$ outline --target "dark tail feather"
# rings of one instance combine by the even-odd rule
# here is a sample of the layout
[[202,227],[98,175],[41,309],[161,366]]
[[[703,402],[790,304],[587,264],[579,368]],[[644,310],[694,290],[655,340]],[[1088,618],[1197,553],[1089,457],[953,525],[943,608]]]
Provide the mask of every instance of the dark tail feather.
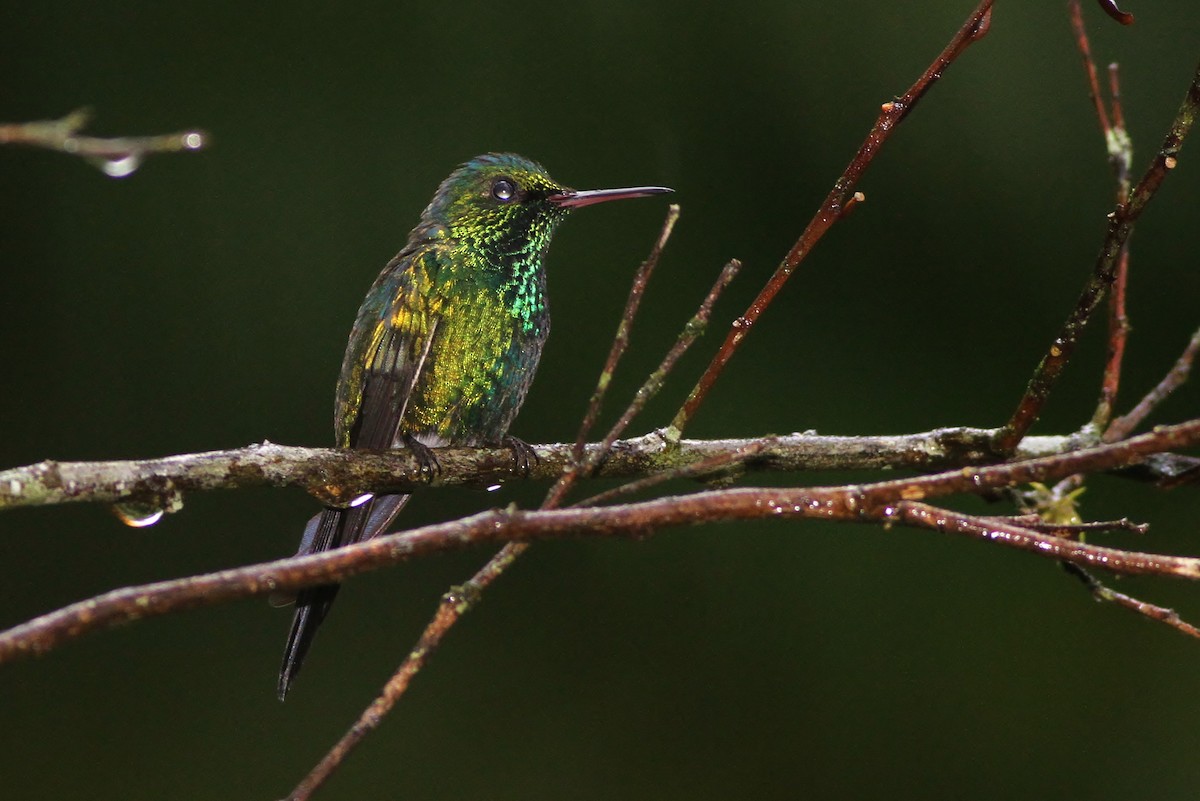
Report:
[[[346,509],[327,508],[308,522],[297,555],[306,555],[369,539],[383,533],[408,500],[408,495],[381,495],[357,507]],[[284,700],[301,667],[317,631],[333,603],[340,585],[330,584],[304,589],[297,594],[295,612],[284,653],[277,690],[279,700]]]
[[301,667],[317,631],[336,597],[340,585],[333,584],[302,590],[297,597],[295,614],[286,645],[277,688],[278,699],[283,701]]

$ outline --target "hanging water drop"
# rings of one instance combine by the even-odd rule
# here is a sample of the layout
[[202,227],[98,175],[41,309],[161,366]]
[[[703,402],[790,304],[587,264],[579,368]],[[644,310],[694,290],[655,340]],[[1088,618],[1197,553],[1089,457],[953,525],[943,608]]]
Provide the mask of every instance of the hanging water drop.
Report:
[[139,528],[151,526],[160,521],[165,513],[165,509],[155,504],[130,501],[112,505],[112,510],[119,520],[129,526]]
[[144,495],[119,502],[110,507],[117,518],[127,525],[138,528],[152,526],[161,520],[164,514],[179,512],[183,507],[183,494],[167,479],[166,484],[158,494],[148,497]]
[[93,162],[108,176],[114,178],[122,178],[133,174],[140,166],[142,162],[142,154],[131,152],[119,157],[97,159]]

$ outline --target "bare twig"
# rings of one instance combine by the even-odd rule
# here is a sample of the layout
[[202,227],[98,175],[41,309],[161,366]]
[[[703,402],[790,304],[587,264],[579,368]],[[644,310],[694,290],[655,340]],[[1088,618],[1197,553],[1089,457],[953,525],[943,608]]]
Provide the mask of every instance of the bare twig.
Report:
[[1082,58],[1089,88],[1089,98],[1092,102],[1102,132],[1107,142],[1112,127],[1107,112],[1100,90],[1097,70],[1091,53],[1090,42],[1087,35],[1080,0],[1068,0],[1068,11],[1076,41],[1076,45]]
[[1112,127],[1105,132],[1106,143],[1118,182],[1118,198],[1122,200],[1129,195],[1133,153],[1132,140],[1127,130],[1122,106],[1118,63],[1110,63],[1108,68],[1109,76],[1109,93],[1111,101]]
[[509,568],[524,550],[512,546],[529,546],[528,542],[510,542],[493,557],[465,584],[452,588],[442,598],[433,617],[410,652],[373,702],[367,707],[356,721],[287,796],[287,801],[303,801],[312,795],[344,761],[358,744],[378,726],[407,691],[414,676],[424,667],[447,633],[478,601],[483,591]]
[[1029,528],[991,518],[967,515],[919,502],[901,501],[884,510],[888,520],[1003,545],[1058,560],[1064,563],[1105,569],[1117,574],[1168,576],[1193,580],[1200,579],[1200,559],[1129,551],[1102,547],[1039,532]]
[[1126,312],[1126,290],[1128,281],[1129,247],[1127,241],[1120,252],[1108,305],[1108,351],[1099,400],[1091,421],[1094,430],[1103,431],[1111,419],[1119,388],[1124,355],[1129,333],[1131,329]]
[[1192,336],[1187,346],[1167,375],[1127,414],[1114,420],[1104,433],[1102,439],[1106,442],[1113,442],[1124,438],[1137,428],[1151,412],[1175,390],[1185,383],[1189,375],[1193,363],[1200,350],[1200,328]]
[[588,406],[577,436],[574,453],[575,461],[583,460],[585,443],[599,415],[602,404],[618,364],[628,345],[630,332],[648,281],[659,261],[680,214],[680,206],[671,203],[659,235],[649,254],[639,267],[631,286],[627,301],[607,358]]
[[[626,409],[600,444],[589,452],[584,459],[577,459],[570,469],[564,472],[547,495],[542,505],[542,509],[557,508],[570,489],[580,476],[591,474],[610,455],[617,440],[647,403],[659,392],[667,377],[678,361],[702,334],[706,328],[715,302],[735,277],[741,266],[740,261],[732,260],[725,265],[694,315],[688,321],[674,343],[658,366],[635,393]],[[667,441],[678,441],[667,435]]]
[[776,438],[769,438],[749,443],[745,446],[730,452],[720,454],[688,466],[655,474],[639,480],[633,481],[594,495],[572,504],[572,508],[586,506],[598,506],[619,497],[640,492],[669,481],[701,477],[724,473],[732,468],[744,469],[745,463],[762,455],[773,447]]
[[[1090,96],[1104,139],[1109,161],[1117,178],[1116,203],[1123,204],[1130,192],[1129,175],[1132,157],[1132,142],[1126,130],[1120,98],[1119,71],[1116,63],[1109,66],[1109,92],[1111,100],[1111,121],[1100,87],[1097,72],[1084,22],[1080,0],[1069,0],[1069,12],[1077,46],[1083,60]],[[1108,352],[1099,401],[1092,419],[1093,430],[1102,431],[1110,421],[1118,392],[1124,353],[1130,328],[1126,313],[1126,290],[1128,278],[1129,247],[1126,241],[1119,255],[1109,301],[1109,339]]]
[[[613,426],[592,459],[589,469],[593,469],[607,456],[618,437],[622,435],[636,416],[658,392],[678,361],[703,333],[707,327],[713,307],[720,296],[733,280],[741,268],[741,262],[735,259],[725,265],[695,314],[687,323],[674,344],[662,361],[638,390],[625,412]],[[666,438],[672,442],[679,442],[678,429],[666,431]]]
[[1147,171],[1131,192],[1127,202],[1119,204],[1109,216],[1108,229],[1094,268],[1074,308],[1035,371],[1015,411],[998,436],[995,445],[999,453],[1011,453],[1040,415],[1043,406],[1074,351],[1079,338],[1095,308],[1113,281],[1119,257],[1138,219],[1169,171],[1176,166],[1179,150],[1200,109],[1200,66],[1198,66],[1184,99],[1159,150]]
[[1038,515],[1018,515],[1016,516],[987,516],[986,519],[994,519],[998,521],[1007,521],[1026,528],[1072,539],[1088,533],[1101,533],[1115,531],[1125,531],[1137,534],[1146,534],[1149,530],[1149,525],[1144,523],[1136,523],[1126,518],[1108,521],[1097,521],[1069,524],[1065,524],[1042,520]]
[[906,118],[916,104],[942,76],[947,68],[962,55],[968,46],[985,35],[989,27],[992,0],[983,0],[946,47],[901,98],[884,104],[875,123],[857,152],[797,241],[767,283],[744,313],[733,322],[730,332],[667,430],[670,436],[679,438],[716,381],[755,323],[816,244],[855,200],[854,188],[894,129]]
[[193,151],[206,147],[208,135],[198,129],[156,136],[101,138],[79,134],[92,115],[88,109],[79,109],[58,120],[0,124],[0,145],[13,144],[40,147],[80,156],[95,163],[110,177],[124,177],[134,172],[148,154]]
[[1126,128],[1121,99],[1118,64],[1109,64],[1109,95],[1111,107],[1107,108],[1100,85],[1097,69],[1091,53],[1090,43],[1086,31],[1080,0],[1069,0],[1068,9],[1077,47],[1083,60],[1089,93],[1104,140],[1108,157],[1118,181],[1117,203],[1122,203],[1128,196],[1130,187],[1129,176],[1132,160],[1132,144]]
[[1091,593],[1095,600],[1102,602],[1111,602],[1156,621],[1164,623],[1191,637],[1200,638],[1200,630],[1180,618],[1175,610],[1149,603],[1112,589],[1101,582],[1078,564],[1063,563],[1063,569],[1081,580]]

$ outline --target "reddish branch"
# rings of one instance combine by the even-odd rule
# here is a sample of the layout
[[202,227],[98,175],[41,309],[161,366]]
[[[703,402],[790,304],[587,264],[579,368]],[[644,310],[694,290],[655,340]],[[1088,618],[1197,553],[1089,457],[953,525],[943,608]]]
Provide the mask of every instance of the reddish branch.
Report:
[[584,446],[599,415],[602,403],[617,367],[628,345],[630,333],[648,282],[659,261],[680,214],[680,206],[670,205],[659,235],[647,258],[643,261],[635,275],[619,325],[604,366],[588,406],[577,437],[573,457],[577,463],[584,458]]
[[[1124,203],[1130,192],[1129,177],[1132,155],[1132,143],[1126,130],[1120,98],[1119,71],[1116,63],[1109,65],[1109,94],[1111,105],[1111,118],[1103,96],[1084,21],[1080,0],[1069,0],[1069,15],[1075,35],[1076,44],[1084,65],[1089,94],[1104,140],[1110,163],[1117,178],[1116,204]],[[1109,302],[1108,326],[1109,332],[1107,359],[1098,404],[1092,419],[1093,428],[1102,432],[1111,419],[1118,392],[1124,354],[1130,328],[1126,314],[1126,291],[1128,279],[1129,251],[1127,242],[1120,252]]]
[[946,70],[969,46],[987,33],[993,0],[983,0],[946,47],[902,97],[884,104],[877,120],[848,166],[799,238],[765,286],[743,314],[735,320],[723,344],[689,395],[668,429],[670,436],[679,437],[753,326],[816,244],[856,201],[854,188],[893,131],[907,116],[918,102],[944,74]]
[[1129,250],[1127,242],[1119,256],[1108,308],[1108,350],[1099,399],[1092,421],[1096,430],[1103,431],[1111,419],[1118,394],[1125,350],[1131,328],[1126,313],[1126,291],[1128,282]]
[[1068,362],[1091,315],[1113,282],[1120,256],[1136,222],[1170,170],[1176,166],[1180,148],[1200,108],[1200,67],[1199,65],[1184,99],[1163,143],[1147,171],[1130,193],[1127,202],[1119,203],[1109,217],[1108,229],[1093,271],[1074,308],[1035,371],[1015,411],[996,439],[996,449],[1000,454],[1011,453],[1037,419],[1050,393]]
[[1192,336],[1189,343],[1172,368],[1162,380],[1127,414],[1113,421],[1103,435],[1103,441],[1110,442],[1120,440],[1132,433],[1152,411],[1175,390],[1186,382],[1197,354],[1200,353],[1200,328]]
[[1175,610],[1146,602],[1112,589],[1098,580],[1083,568],[1076,564],[1062,563],[1065,570],[1081,580],[1097,601],[1112,603],[1153,620],[1166,624],[1191,637],[1200,638],[1200,630],[1180,618]]

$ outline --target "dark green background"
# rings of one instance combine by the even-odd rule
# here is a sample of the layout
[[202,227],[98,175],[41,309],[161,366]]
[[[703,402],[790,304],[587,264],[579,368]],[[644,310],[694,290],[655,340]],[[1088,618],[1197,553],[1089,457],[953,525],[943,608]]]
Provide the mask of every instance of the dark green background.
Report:
[[[441,179],[457,163],[483,150],[515,150],[542,161],[558,179],[580,188],[656,182],[676,187],[684,216],[653,285],[614,398],[623,398],[657,360],[726,258],[746,261],[714,327],[635,430],[664,425],[724,332],[787,250],[874,120],[879,104],[904,90],[971,10],[968,2],[591,3],[587,2],[296,4],[44,4],[7,10],[1,32],[0,120],[44,119],[92,104],[97,134],[149,133],[203,126],[214,143],[206,153],[158,157],[121,182],[68,155],[13,148],[0,150],[1,463],[150,456],[272,442],[329,444],[333,386],[354,309]],[[454,633],[394,716],[333,781],[322,798],[388,799],[1192,798],[1200,779],[1200,643],[1091,600],[1050,561],[922,532],[788,522],[667,532],[641,543],[578,541],[539,545]],[[753,333],[693,427],[695,436],[740,436],[814,428],[826,433],[890,433],[1002,422],[1077,294],[1100,242],[1113,188],[1061,2],[1001,3],[989,37],[970,51],[894,136],[862,185],[869,202],[825,239]],[[287,705],[272,693],[289,614],[254,601],[149,621],[74,643],[43,659],[0,668],[0,795],[6,798],[269,799],[283,795],[367,703],[409,647],[443,591],[488,557],[487,550],[428,560],[350,583]],[[298,491],[261,490],[189,496],[185,510],[148,531],[124,528],[102,507],[53,508],[0,515],[0,623],[7,625],[110,588],[289,555],[315,502]],[[515,433],[532,442],[572,438],[633,271],[655,235],[666,203],[650,199],[578,213],[558,235],[549,263],[555,331]],[[1136,233],[1130,306],[1133,325],[1123,409],[1166,371],[1198,322],[1197,143],[1192,142]],[[1196,65],[1200,10],[1193,0],[1128,2],[1140,21],[1124,30],[1084,4],[1099,59],[1120,61],[1139,171],[1157,145]],[[1150,538],[1110,537],[1105,542],[1196,554],[1197,497],[1097,478],[1085,498],[1089,517],[1133,516],[1156,525]],[[1091,414],[1104,349],[1100,330],[1092,332],[1037,431],[1071,431]],[[524,486],[493,496],[463,491],[419,496],[403,519],[415,525],[510,501],[535,505],[545,487]],[[1119,586],[1200,618],[1200,586],[1128,579]],[[1200,391],[1194,384],[1165,406],[1157,421],[1195,417]],[[838,482],[872,476],[754,476],[753,481]]]

